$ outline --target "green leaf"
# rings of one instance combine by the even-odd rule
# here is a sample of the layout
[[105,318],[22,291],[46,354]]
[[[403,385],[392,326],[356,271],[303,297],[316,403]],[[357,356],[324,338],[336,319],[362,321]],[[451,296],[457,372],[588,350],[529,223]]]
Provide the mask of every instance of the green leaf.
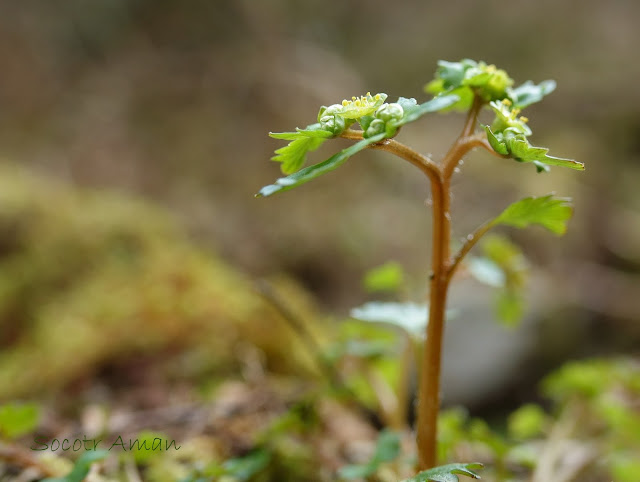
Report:
[[247,455],[238,458],[230,459],[223,463],[224,475],[229,475],[240,481],[246,481],[252,478],[252,477],[266,468],[271,459],[271,455],[266,449],[257,449]]
[[[534,164],[539,172],[549,170],[548,166],[553,165],[562,167],[566,167],[577,170],[584,170],[584,164],[580,162],[570,159],[565,159],[547,155],[549,148],[537,147],[531,146],[528,141],[526,135],[521,129],[528,128],[525,123],[519,120],[508,119],[505,121],[503,117],[497,114],[493,127],[485,126],[484,125],[488,140],[492,148],[499,154],[511,157],[517,161],[522,162],[530,162]],[[499,132],[495,130],[496,126],[505,130]],[[515,123],[519,126],[514,127]],[[508,127],[506,122],[509,122]]]
[[[393,124],[398,127],[414,121],[418,119],[422,116],[428,113],[440,111],[450,107],[460,100],[459,95],[441,95],[419,105],[409,105],[409,101],[413,100],[415,103],[415,99],[409,99],[399,98],[398,103],[404,107],[404,114],[403,118]],[[405,101],[404,105],[401,101]]]
[[377,464],[393,461],[400,454],[400,442],[398,434],[385,428],[380,434],[376,445],[376,449],[372,461]]
[[144,464],[148,462],[152,458],[163,455],[162,448],[157,446],[154,450],[154,441],[159,438],[163,440],[167,438],[165,434],[148,430],[143,430],[137,434],[134,440],[132,453],[136,462]]
[[401,289],[404,281],[404,273],[402,268],[397,262],[389,262],[372,269],[367,272],[364,277],[363,282],[365,288],[368,292],[387,291],[395,292]]
[[452,108],[466,110],[470,107],[475,93],[486,101],[500,100],[506,97],[508,90],[513,85],[513,81],[504,70],[498,69],[493,65],[488,65],[484,62],[477,62],[467,59],[457,62],[439,61],[435,79],[424,87],[426,91],[435,95],[446,93],[454,93],[459,95],[460,99]]
[[528,81],[514,89],[507,89],[508,94],[513,103],[514,107],[519,108],[523,108],[540,101],[547,95],[554,91],[556,87],[556,82],[553,80],[546,80],[537,85],[530,81]]
[[637,482],[640,471],[640,461],[637,457],[637,453],[630,452],[632,453],[622,454],[618,453],[614,454],[609,463],[612,476],[616,482]]
[[299,129],[295,132],[275,133],[269,133],[270,137],[277,139],[287,140],[291,141],[287,146],[280,148],[275,151],[276,156],[270,159],[282,163],[281,168],[282,172],[286,174],[290,174],[299,170],[305,164],[307,153],[316,149],[327,139],[333,137],[334,134],[320,128],[320,124],[313,124],[304,129]]
[[486,258],[484,262],[502,273],[500,277],[503,282],[497,291],[494,307],[497,319],[509,326],[515,325],[521,318],[524,313],[525,301],[523,294],[527,276],[527,266],[525,258],[519,248],[505,237],[497,235],[489,235],[482,241],[482,249]]
[[305,168],[286,177],[278,179],[274,184],[263,187],[255,197],[265,197],[275,193],[292,189],[312,180],[322,175],[335,169],[345,162],[348,158],[369,146],[384,139],[386,135],[384,132],[375,136],[360,141],[332,156],[328,159],[320,163]]
[[387,323],[402,327],[409,332],[421,336],[424,334],[424,328],[427,318],[427,306],[423,304],[390,302],[368,302],[361,306],[351,310],[350,316],[358,320],[379,323]]
[[106,450],[96,450],[94,451],[87,451],[77,460],[71,472],[66,476],[58,478],[47,478],[42,480],[41,482],[83,482],[90,470],[92,464],[107,457],[110,453]]
[[534,224],[540,225],[557,235],[561,235],[565,233],[567,228],[567,221],[571,218],[573,211],[571,204],[571,200],[567,198],[557,198],[550,194],[545,196],[524,198],[512,204],[503,211],[492,223],[497,224],[507,225],[519,228],[524,228]]
[[495,302],[495,312],[498,319],[505,325],[510,327],[515,326],[518,324],[524,315],[525,311],[525,301],[520,290],[509,289],[507,288],[498,292]]
[[468,464],[456,463],[433,468],[422,472],[421,472],[415,476],[404,480],[401,482],[459,482],[459,479],[457,475],[463,475],[475,479],[480,479],[481,477],[473,471],[483,469],[483,465],[479,463],[470,463]]
[[40,410],[39,406],[33,403],[8,403],[0,406],[0,434],[10,439],[14,439],[31,432],[36,428],[39,422]]
[[547,165],[553,165],[562,167],[566,167],[577,170],[584,170],[584,164],[575,160],[555,157],[547,155],[549,148],[537,147],[531,146],[525,136],[506,131],[504,139],[509,153],[515,160],[522,162],[540,162]]
[[502,155],[509,155],[509,152],[507,148],[506,142],[504,142],[504,136],[501,135],[497,136],[492,132],[491,128],[487,125],[484,125],[487,136],[487,138],[492,148],[498,153]]
[[504,271],[493,261],[485,257],[472,257],[466,261],[468,270],[474,278],[484,284],[495,287],[504,287],[506,280]]

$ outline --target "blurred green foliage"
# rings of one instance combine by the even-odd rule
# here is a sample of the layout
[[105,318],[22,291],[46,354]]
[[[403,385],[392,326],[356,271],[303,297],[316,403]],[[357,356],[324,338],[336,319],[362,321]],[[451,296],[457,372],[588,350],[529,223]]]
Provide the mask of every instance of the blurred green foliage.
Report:
[[[289,373],[309,370],[310,363],[290,329],[275,310],[264,301],[248,281],[213,254],[192,245],[166,213],[141,201],[111,193],[72,189],[61,184],[37,178],[20,169],[4,165],[0,170],[0,331],[0,399],[40,394],[96,372],[102,366],[123,361],[132,356],[150,354],[158,357],[190,347],[196,365],[183,367],[187,373],[225,373],[236,370],[239,362],[233,346],[239,343],[253,343],[265,352],[267,365]],[[304,312],[308,306],[301,292],[289,288],[288,299]],[[281,348],[286,339],[291,349],[285,355]]]

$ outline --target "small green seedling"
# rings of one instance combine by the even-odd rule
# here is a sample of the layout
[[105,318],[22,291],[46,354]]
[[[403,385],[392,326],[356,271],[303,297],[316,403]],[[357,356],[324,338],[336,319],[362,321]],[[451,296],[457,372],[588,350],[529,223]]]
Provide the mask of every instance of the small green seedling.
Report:
[[[256,196],[264,197],[295,188],[337,168],[355,154],[368,148],[389,152],[417,167],[427,177],[431,188],[433,225],[428,320],[420,369],[417,409],[417,426],[418,469],[423,471],[436,466],[436,440],[440,385],[441,355],[447,293],[452,277],[467,254],[491,228],[500,225],[522,228],[535,224],[541,225],[556,235],[563,234],[572,212],[571,200],[550,195],[525,198],[509,206],[497,217],[483,224],[467,237],[457,253],[451,254],[451,218],[450,214],[451,178],[463,157],[474,148],[481,148],[495,156],[533,165],[538,172],[548,172],[551,165],[583,170],[583,164],[574,160],[548,156],[548,149],[531,145],[529,139],[532,133],[527,118],[520,115],[522,109],[541,100],[555,89],[555,82],[550,80],[535,84],[530,81],[513,88],[514,82],[505,71],[485,63],[465,59],[459,62],[440,61],[434,80],[426,85],[425,90],[434,97],[421,104],[413,98],[400,97],[396,102],[388,103],[386,94],[365,95],[320,109],[316,122],[291,132],[269,134],[274,138],[288,141],[287,145],[276,150],[274,160],[280,162],[282,171],[286,176],[261,189]],[[427,113],[453,111],[467,112],[462,130],[444,157],[438,163],[394,139],[402,127],[417,120]],[[521,276],[518,253],[505,244],[494,241],[489,249],[492,265],[501,268],[504,294],[499,301],[498,311],[508,320],[518,317],[522,312],[517,292]],[[304,167],[308,153],[316,149],[327,140],[340,137],[356,142],[320,163]],[[493,123],[478,128],[478,115],[485,107],[494,113]],[[418,475],[411,480],[455,480],[451,475]],[[459,466],[455,473],[471,475],[467,467]]]

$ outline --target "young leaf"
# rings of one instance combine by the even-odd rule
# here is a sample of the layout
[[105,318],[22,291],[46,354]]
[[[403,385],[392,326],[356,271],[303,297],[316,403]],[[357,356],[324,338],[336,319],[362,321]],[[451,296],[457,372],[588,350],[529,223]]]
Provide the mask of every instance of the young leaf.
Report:
[[547,155],[549,148],[537,147],[531,146],[524,135],[514,135],[506,131],[505,136],[505,142],[510,155],[516,160],[522,162],[540,162],[546,165],[553,165],[562,167],[566,167],[577,170],[584,170],[584,164],[575,160],[555,157]]
[[483,469],[483,465],[479,463],[472,463],[466,464],[460,463],[456,463],[433,468],[422,472],[413,477],[404,480],[401,482],[459,482],[459,479],[457,475],[464,475],[473,479],[480,479],[481,477],[473,471]]
[[281,169],[284,174],[290,174],[299,170],[305,163],[307,153],[316,149],[327,139],[333,137],[334,134],[320,128],[320,124],[313,124],[304,130],[298,128],[296,132],[274,133],[269,133],[271,138],[287,140],[291,141],[287,146],[280,148],[275,151],[276,156],[270,159],[282,163]]
[[540,101],[547,95],[554,91],[556,87],[556,82],[552,80],[546,80],[537,85],[530,81],[528,81],[514,89],[507,89],[509,97],[512,100],[514,107],[522,109],[523,108]]
[[459,95],[459,100],[450,108],[460,110],[466,110],[471,106],[475,93],[486,101],[500,100],[508,96],[508,91],[514,82],[503,69],[498,69],[493,65],[488,65],[484,62],[478,62],[468,59],[464,59],[459,62],[438,61],[439,66],[434,80],[425,86],[425,91],[437,95],[444,93]]
[[415,104],[411,106],[410,101],[415,101],[415,99],[409,99],[401,98],[397,101],[404,109],[404,117],[401,119],[393,124],[398,127],[414,121],[418,119],[422,116],[428,113],[440,111],[452,106],[461,99],[459,96],[450,94],[451,95],[441,95],[419,105]]
[[90,470],[92,464],[107,457],[110,453],[106,450],[92,450],[84,453],[76,462],[71,472],[67,476],[56,478],[47,478],[42,480],[41,482],[83,482]]
[[369,146],[384,139],[387,135],[383,132],[375,136],[360,141],[343,150],[324,161],[314,165],[307,167],[288,176],[278,179],[274,184],[263,187],[255,197],[265,197],[273,194],[277,192],[289,190],[299,186],[337,168],[342,164],[350,157]]
[[491,127],[485,126],[488,141],[493,149],[499,154],[512,157],[515,160],[521,162],[530,162],[534,164],[539,172],[543,171],[548,171],[548,166],[553,165],[562,167],[566,167],[577,170],[584,170],[584,164],[580,162],[570,159],[565,159],[547,155],[548,148],[536,147],[530,145],[525,134],[517,132],[515,128],[507,127],[501,132],[494,131]]
[[573,211],[571,204],[571,200],[567,198],[556,198],[552,195],[545,195],[547,196],[525,198],[512,204],[503,211],[492,223],[507,225],[519,228],[524,228],[533,224],[538,224],[544,227],[556,235],[561,235],[565,233],[567,228],[567,221],[571,218]]

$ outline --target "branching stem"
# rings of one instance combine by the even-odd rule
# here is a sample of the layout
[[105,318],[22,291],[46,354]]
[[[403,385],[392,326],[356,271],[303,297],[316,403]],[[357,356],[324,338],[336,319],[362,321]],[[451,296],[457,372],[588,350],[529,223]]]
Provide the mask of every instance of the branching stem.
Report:
[[[500,157],[492,148],[484,135],[475,133],[478,115],[484,103],[480,97],[476,96],[466,118],[462,131],[442,160],[439,164],[393,139],[386,139],[369,147],[390,152],[418,167],[429,178],[431,187],[433,224],[432,237],[432,252],[429,299],[429,318],[426,329],[426,336],[419,373],[419,379],[416,433],[418,452],[418,470],[424,470],[437,465],[437,421],[440,405],[440,387],[441,357],[447,295],[449,283],[454,272],[462,259],[480,238],[491,226],[487,224],[480,227],[467,241],[461,250],[451,260],[449,251],[451,232],[450,197],[450,179],[462,157],[475,147],[481,147]],[[363,132],[349,129],[340,136],[352,140],[362,140]]]
[[481,237],[485,235],[495,224],[492,222],[487,222],[478,227],[472,234],[468,235],[463,245],[453,258],[447,273],[447,278],[449,282],[454,274],[460,263],[469,252],[477,243]]

